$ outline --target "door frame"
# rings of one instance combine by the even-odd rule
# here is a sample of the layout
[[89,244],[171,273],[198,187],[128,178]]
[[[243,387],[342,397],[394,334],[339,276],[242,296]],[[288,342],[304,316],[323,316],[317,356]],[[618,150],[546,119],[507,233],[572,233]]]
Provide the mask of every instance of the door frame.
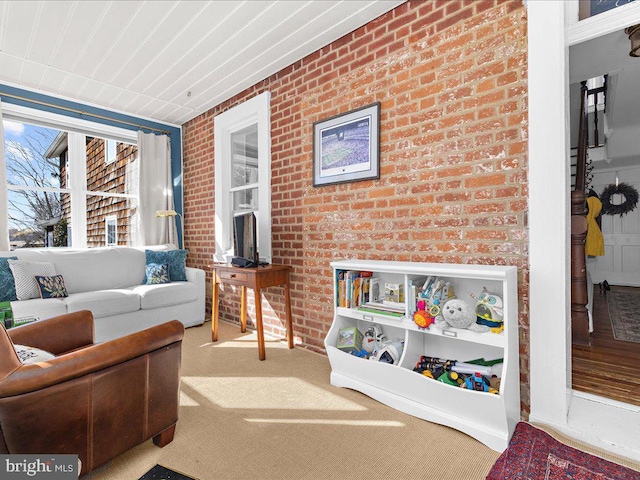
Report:
[[[569,162],[569,46],[598,37],[640,22],[640,3],[632,3],[577,23],[578,1],[568,2],[527,2],[528,25],[529,117],[529,193],[530,278],[529,295],[530,412],[529,421],[555,426],[580,438],[586,435],[579,430],[579,425],[590,425],[593,413],[577,408],[570,412],[571,402],[577,403],[571,389],[570,261]],[[614,409],[622,411],[624,407],[613,405]]]

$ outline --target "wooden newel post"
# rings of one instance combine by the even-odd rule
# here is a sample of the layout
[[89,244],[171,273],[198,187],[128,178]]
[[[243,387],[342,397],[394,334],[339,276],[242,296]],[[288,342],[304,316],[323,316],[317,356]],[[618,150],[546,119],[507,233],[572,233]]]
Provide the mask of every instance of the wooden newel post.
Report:
[[587,227],[586,214],[586,198],[583,190],[571,191],[571,313],[572,343],[588,345],[590,342],[588,312],[586,306],[588,302],[585,247]]

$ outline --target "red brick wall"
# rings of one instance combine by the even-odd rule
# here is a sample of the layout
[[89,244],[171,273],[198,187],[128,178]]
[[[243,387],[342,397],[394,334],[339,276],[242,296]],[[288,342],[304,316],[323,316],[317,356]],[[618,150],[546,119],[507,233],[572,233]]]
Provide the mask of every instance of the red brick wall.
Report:
[[[529,405],[528,267],[527,192],[527,61],[526,10],[521,1],[443,1],[407,2],[183,125],[186,244],[190,265],[207,268],[214,252],[214,116],[264,91],[271,91],[273,262],[293,265],[292,305],[295,337],[310,349],[322,351],[324,338],[332,321],[332,278],[329,261],[342,258],[516,265],[519,269],[519,290],[522,412],[527,416]],[[381,102],[380,179],[316,188],[312,186],[312,123],[377,101]],[[284,311],[279,290],[267,292],[268,330],[282,336]],[[237,321],[237,295],[223,295],[222,316]]]

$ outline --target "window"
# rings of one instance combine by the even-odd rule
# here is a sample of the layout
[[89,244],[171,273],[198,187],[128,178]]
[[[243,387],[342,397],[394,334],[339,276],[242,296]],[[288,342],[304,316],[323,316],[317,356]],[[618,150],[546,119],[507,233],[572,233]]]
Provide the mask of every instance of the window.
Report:
[[62,216],[62,200],[63,190],[60,184],[62,176],[60,158],[47,158],[47,147],[55,142],[59,132],[50,128],[40,127],[9,120],[5,120],[3,125],[5,134],[5,169],[7,181],[8,221],[10,244],[12,248],[52,246],[56,245],[54,231]]
[[105,218],[105,242],[107,246],[117,246],[117,216],[109,216]]
[[258,171],[257,123],[231,134],[231,186],[229,190],[232,200],[232,215],[234,215],[251,211],[258,212]]
[[261,260],[271,263],[271,206],[270,183],[271,168],[270,141],[270,92],[265,92],[219,115],[214,119],[215,167],[215,224],[216,246],[215,257],[217,261],[228,262],[233,255],[233,215],[253,211],[257,219],[258,252]]
[[105,161],[105,165],[108,165],[116,161],[117,156],[116,141],[109,139],[104,140],[105,145],[104,147]]
[[[138,200],[137,189],[137,136],[135,132],[9,104],[3,104],[6,161],[0,168],[5,168],[7,173],[7,194],[9,205],[8,229],[12,248],[55,246],[91,247],[118,243],[117,218],[120,219],[120,244],[135,244],[134,234]],[[115,168],[105,168],[105,153],[108,149],[107,143],[117,144],[122,164]],[[105,142],[105,135],[119,139]]]
[[[137,212],[137,196],[135,195],[137,187],[137,146],[127,143],[117,142],[120,162],[115,169],[115,164],[111,167],[105,168],[103,152],[110,141],[97,137],[90,137],[85,137],[86,163],[87,168],[84,174],[87,180],[86,189],[87,193],[86,197],[86,239],[88,247],[100,246],[105,244],[105,215],[112,216],[122,219],[120,225],[126,229],[121,234],[125,232],[126,241],[129,245],[133,239],[131,228],[131,216]],[[126,162],[126,168],[122,168],[122,161]],[[125,224],[121,223],[123,219],[127,219]]]
[[[589,95],[587,101],[588,99],[588,108],[591,113],[593,111],[595,106],[597,106],[598,110],[604,110],[605,106],[605,96],[606,94],[604,90],[603,90],[594,95]],[[605,76],[597,76],[599,77],[594,77],[587,80],[587,90],[593,90],[603,88],[605,85]]]

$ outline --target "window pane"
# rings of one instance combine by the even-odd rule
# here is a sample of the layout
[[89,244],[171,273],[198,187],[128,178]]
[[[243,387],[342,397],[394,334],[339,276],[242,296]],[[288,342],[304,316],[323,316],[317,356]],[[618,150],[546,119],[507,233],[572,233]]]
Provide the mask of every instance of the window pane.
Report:
[[[87,198],[87,247],[96,247],[105,245],[105,239],[108,233],[112,234],[114,238],[108,237],[109,245],[131,245],[133,240],[132,234],[133,230],[132,218],[136,218],[137,208],[137,200],[127,198],[109,197],[98,195],[89,195]],[[106,217],[116,216],[121,219],[116,237],[115,221],[108,226],[113,228],[114,232],[106,232],[107,226]]]
[[48,232],[52,232],[61,219],[62,211],[59,193],[32,191],[34,190],[18,191],[8,190],[9,233],[11,246],[17,248],[30,248],[56,245],[48,243],[49,238]]
[[106,241],[107,245],[117,245],[117,238],[116,234],[117,228],[117,219],[111,218],[112,219],[107,219],[106,224],[107,231],[106,234],[107,236]]
[[[137,146],[113,141],[106,141],[100,138],[87,137],[87,145],[86,149],[87,161],[86,173],[87,177],[87,190],[94,192],[100,192],[130,194],[136,194],[137,176]],[[114,150],[117,146],[118,154],[114,162],[105,167],[105,143],[113,145]]]
[[60,153],[57,140],[61,137],[61,131],[14,121],[4,121],[6,172],[8,185],[27,187],[20,190],[7,190],[9,215],[8,222],[10,241],[12,248],[27,248],[47,246],[57,246],[56,231],[62,216],[60,193],[54,192],[33,190],[28,187],[56,189],[60,187]]
[[108,139],[106,140],[105,141],[105,161],[108,165],[109,164],[115,161],[117,156],[116,143],[114,140],[110,140]]
[[241,212],[252,211],[258,211],[258,188],[256,187],[254,188],[246,189],[232,192],[233,204],[233,215],[237,214]]
[[257,123],[231,134],[232,156],[232,174],[231,182],[232,188],[258,183],[258,158],[257,135]]
[[59,154],[52,146],[61,132],[57,130],[4,120],[6,171],[8,185],[60,188],[60,163]]
[[71,214],[71,193],[62,193],[60,194],[62,210],[61,219],[55,228],[54,241],[54,246],[59,246],[63,247],[65,246],[72,247],[71,222],[70,223]]

